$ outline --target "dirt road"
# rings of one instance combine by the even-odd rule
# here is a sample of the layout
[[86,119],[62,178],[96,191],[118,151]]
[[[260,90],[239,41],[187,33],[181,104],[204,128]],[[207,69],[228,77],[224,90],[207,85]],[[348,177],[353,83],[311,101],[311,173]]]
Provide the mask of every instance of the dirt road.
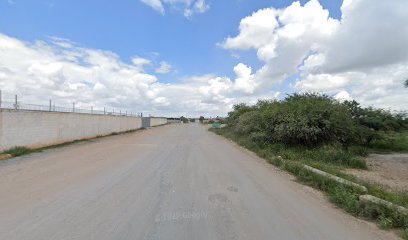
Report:
[[224,139],[209,132],[198,124],[170,125],[124,135],[110,137],[0,162],[0,240],[42,240],[81,239],[85,240],[124,239],[187,239],[261,239],[297,240],[304,239],[352,239],[367,240],[396,238],[392,233],[378,230],[376,226],[354,218],[329,205],[320,194],[295,182],[288,176]]

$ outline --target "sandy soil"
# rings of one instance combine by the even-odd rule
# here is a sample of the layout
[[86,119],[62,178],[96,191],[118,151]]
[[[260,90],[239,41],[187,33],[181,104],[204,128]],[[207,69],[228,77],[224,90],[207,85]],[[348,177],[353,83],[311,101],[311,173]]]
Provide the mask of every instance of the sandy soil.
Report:
[[362,170],[350,169],[346,170],[346,172],[355,176],[362,179],[379,184],[383,186],[388,189],[391,189],[397,191],[401,191],[408,192],[408,154],[406,153],[403,154],[399,153],[394,153],[392,154],[372,154],[367,158],[368,170]]

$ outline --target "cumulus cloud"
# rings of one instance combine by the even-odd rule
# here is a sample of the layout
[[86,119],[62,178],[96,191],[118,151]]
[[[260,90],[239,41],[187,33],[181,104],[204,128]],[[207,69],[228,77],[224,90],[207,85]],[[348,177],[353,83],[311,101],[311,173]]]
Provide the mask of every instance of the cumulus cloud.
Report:
[[[286,80],[291,76],[299,76],[298,81],[290,86],[300,91],[318,91],[344,97],[346,92],[355,99],[367,105],[397,109],[406,109],[407,95],[401,87],[403,81],[408,75],[408,28],[406,24],[408,20],[408,6],[405,0],[385,1],[353,0],[345,0],[341,8],[342,16],[340,20],[331,18],[328,11],[322,7],[317,0],[311,0],[302,6],[298,1],[285,8],[280,9],[270,8],[262,9],[241,20],[239,27],[239,34],[234,37],[228,37],[219,45],[226,49],[239,50],[256,50],[258,59],[265,64],[245,79],[251,79],[251,83],[245,87],[248,93],[260,94],[275,84]],[[248,83],[238,76],[236,82]]]
[[89,104],[99,106],[126,107],[130,108],[133,104],[144,105],[143,99],[147,99],[146,92],[158,79],[153,75],[143,73],[138,66],[123,63],[116,54],[106,51],[69,46],[40,41],[33,43],[24,42],[5,35],[0,35],[0,51],[3,55],[0,59],[0,88],[5,92],[19,94],[23,101],[41,103],[52,97],[62,105],[74,102],[78,102],[78,106]]
[[[152,65],[151,60],[137,56],[130,59],[130,63],[125,63],[114,52],[80,47],[68,40],[50,37],[46,41],[26,42],[0,33],[0,87],[3,97],[2,101],[13,101],[14,94],[18,95],[21,102],[27,104],[33,104],[48,105],[48,100],[52,99],[56,106],[71,107],[74,101],[77,108],[83,108],[90,109],[91,105],[95,109],[112,108],[155,115],[176,116],[186,115],[191,116],[199,116],[203,114],[209,116],[223,115],[231,109],[232,105],[241,101],[235,95],[233,88],[234,83],[227,77],[220,77],[211,74],[187,77],[178,83],[161,83],[156,75],[146,72],[145,66]],[[169,63],[162,62],[158,72],[164,73],[170,71]]]
[[234,71],[236,75],[236,77],[234,87],[235,90],[248,94],[252,94],[257,86],[253,79],[252,71],[251,67],[246,66],[245,64],[240,63],[234,67]]
[[349,93],[348,92],[343,90],[343,91],[340,92],[335,95],[334,98],[340,101],[351,101],[352,99]]
[[199,13],[203,13],[210,9],[209,3],[208,5],[205,0],[141,0],[144,4],[148,5],[156,11],[162,14],[165,14],[165,8],[164,6],[166,5],[173,8],[181,8],[185,17],[187,18],[191,18],[194,14]]
[[278,22],[276,18],[276,9],[271,8],[267,9],[262,9],[252,14],[252,15],[241,20],[239,28],[240,34],[235,37],[228,37],[225,41],[221,46],[227,49],[236,49],[245,50],[253,48],[256,49],[271,43],[274,39],[274,34],[273,30],[278,26]]

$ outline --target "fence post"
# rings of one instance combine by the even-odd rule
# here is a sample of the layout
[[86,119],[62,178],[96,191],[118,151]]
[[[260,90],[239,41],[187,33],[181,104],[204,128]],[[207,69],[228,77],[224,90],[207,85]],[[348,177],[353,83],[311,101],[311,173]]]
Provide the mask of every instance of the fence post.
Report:
[[106,108],[104,106],[104,116],[106,113]]
[[121,111],[120,109],[119,115],[123,115],[121,113]]
[[15,98],[15,108],[17,111],[18,107],[18,97],[16,93]]
[[49,111],[52,111],[52,100],[50,98],[49,103]]

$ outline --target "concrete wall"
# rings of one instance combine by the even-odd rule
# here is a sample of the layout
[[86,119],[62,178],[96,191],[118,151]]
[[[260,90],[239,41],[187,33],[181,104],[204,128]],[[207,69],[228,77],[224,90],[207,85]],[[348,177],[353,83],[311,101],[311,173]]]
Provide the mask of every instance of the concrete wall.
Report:
[[107,135],[114,132],[122,132],[141,128],[141,118],[120,116],[96,115],[86,114],[31,111],[12,110],[0,109],[0,151],[2,151],[17,146],[38,147],[56,144],[76,140],[95,137],[99,135]]
[[167,118],[161,118],[151,117],[150,120],[150,125],[151,127],[163,125],[168,123]]

